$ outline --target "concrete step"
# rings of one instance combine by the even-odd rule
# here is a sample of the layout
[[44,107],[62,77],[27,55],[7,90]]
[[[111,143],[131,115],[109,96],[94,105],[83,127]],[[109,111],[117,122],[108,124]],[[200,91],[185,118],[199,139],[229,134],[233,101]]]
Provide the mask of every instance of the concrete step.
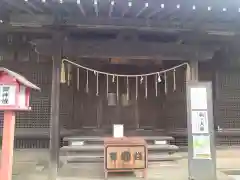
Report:
[[[91,152],[102,151],[104,150],[104,146],[102,145],[73,145],[75,146],[72,145],[68,146],[64,146],[61,148],[59,149],[63,152]],[[162,144],[164,145],[148,145],[148,151],[160,151],[169,152],[173,151],[174,152],[178,150],[179,148],[178,146],[166,144]]]

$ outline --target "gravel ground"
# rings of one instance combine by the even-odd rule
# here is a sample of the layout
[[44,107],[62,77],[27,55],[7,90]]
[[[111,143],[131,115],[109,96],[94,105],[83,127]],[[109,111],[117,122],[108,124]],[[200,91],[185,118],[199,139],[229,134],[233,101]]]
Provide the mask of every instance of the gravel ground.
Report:
[[[29,150],[15,150],[14,155],[13,180],[48,180],[48,150],[37,150],[31,149]],[[178,153],[185,158],[176,162],[169,162],[153,163],[149,165],[148,172],[148,180],[188,180],[187,169],[187,158],[186,160],[187,153]],[[103,164],[72,164],[70,165],[65,165],[59,169],[58,180],[102,180],[104,175],[103,170]],[[217,151],[217,164],[218,180],[233,180],[236,178],[230,178],[230,176],[226,175],[228,171],[229,172],[235,170],[235,172],[239,172],[239,174],[235,174],[235,176],[240,175],[240,148],[237,147],[233,148],[223,149]],[[110,176],[109,180],[123,180],[121,179],[129,180],[140,179],[131,174],[114,174]]]

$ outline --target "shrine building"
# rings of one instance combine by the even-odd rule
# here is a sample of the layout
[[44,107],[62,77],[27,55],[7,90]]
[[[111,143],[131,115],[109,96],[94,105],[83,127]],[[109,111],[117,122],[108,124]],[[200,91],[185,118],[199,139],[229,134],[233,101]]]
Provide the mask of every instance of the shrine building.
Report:
[[[22,149],[31,148],[35,149],[50,148],[52,162],[64,161],[64,153],[75,151],[83,154],[68,160],[75,160],[81,162],[95,161],[97,157],[101,157],[102,150],[100,146],[103,137],[112,135],[113,124],[123,124],[125,136],[144,136],[149,144],[149,160],[177,159],[175,152],[187,147],[187,125],[186,84],[187,80],[212,82],[214,110],[214,123],[217,145],[239,145],[240,130],[240,55],[239,51],[240,39],[240,2],[235,0],[219,1],[210,0],[206,2],[195,0],[46,0],[0,0],[0,61],[1,67],[5,67],[22,75],[41,88],[41,92],[32,92],[30,102],[32,110],[28,112],[18,112],[16,117],[15,148]],[[0,128],[3,127],[3,112],[0,116]]]

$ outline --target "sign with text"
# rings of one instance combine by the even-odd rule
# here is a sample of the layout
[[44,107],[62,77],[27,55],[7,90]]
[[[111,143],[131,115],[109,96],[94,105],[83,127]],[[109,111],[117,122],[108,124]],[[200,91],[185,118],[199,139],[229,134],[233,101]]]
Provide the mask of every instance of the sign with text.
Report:
[[208,121],[208,117],[207,110],[203,110],[197,111],[192,110],[191,120],[192,122],[192,133],[209,133]]
[[[187,104],[188,126],[188,149],[189,179],[200,180],[216,180],[216,155],[214,134],[213,115],[212,92],[212,86],[211,82],[203,82],[191,81],[187,83]],[[201,169],[201,171],[198,170]]]
[[0,106],[15,105],[16,101],[16,86],[12,85],[0,85]]
[[104,141],[104,161],[105,179],[107,179],[108,173],[111,172],[134,172],[139,171],[143,173],[143,177],[147,176],[146,175],[146,171],[148,164],[147,154],[148,154],[147,144],[145,140],[143,138],[137,137],[130,137],[116,138],[112,137],[114,138],[105,138]]

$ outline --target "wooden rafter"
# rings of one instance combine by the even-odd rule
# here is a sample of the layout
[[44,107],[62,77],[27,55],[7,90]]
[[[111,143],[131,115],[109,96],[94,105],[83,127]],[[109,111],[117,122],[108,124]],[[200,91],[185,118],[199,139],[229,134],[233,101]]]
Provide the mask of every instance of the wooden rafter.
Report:
[[44,12],[43,9],[40,9],[42,8],[36,5],[32,2],[27,1],[26,3],[25,1],[25,4],[35,11],[38,12],[44,13],[42,12]]
[[12,7],[21,11],[23,11],[33,16],[35,15],[33,11],[32,11],[24,5],[25,4],[21,2],[23,1],[8,0],[3,0],[4,2],[8,4]]

